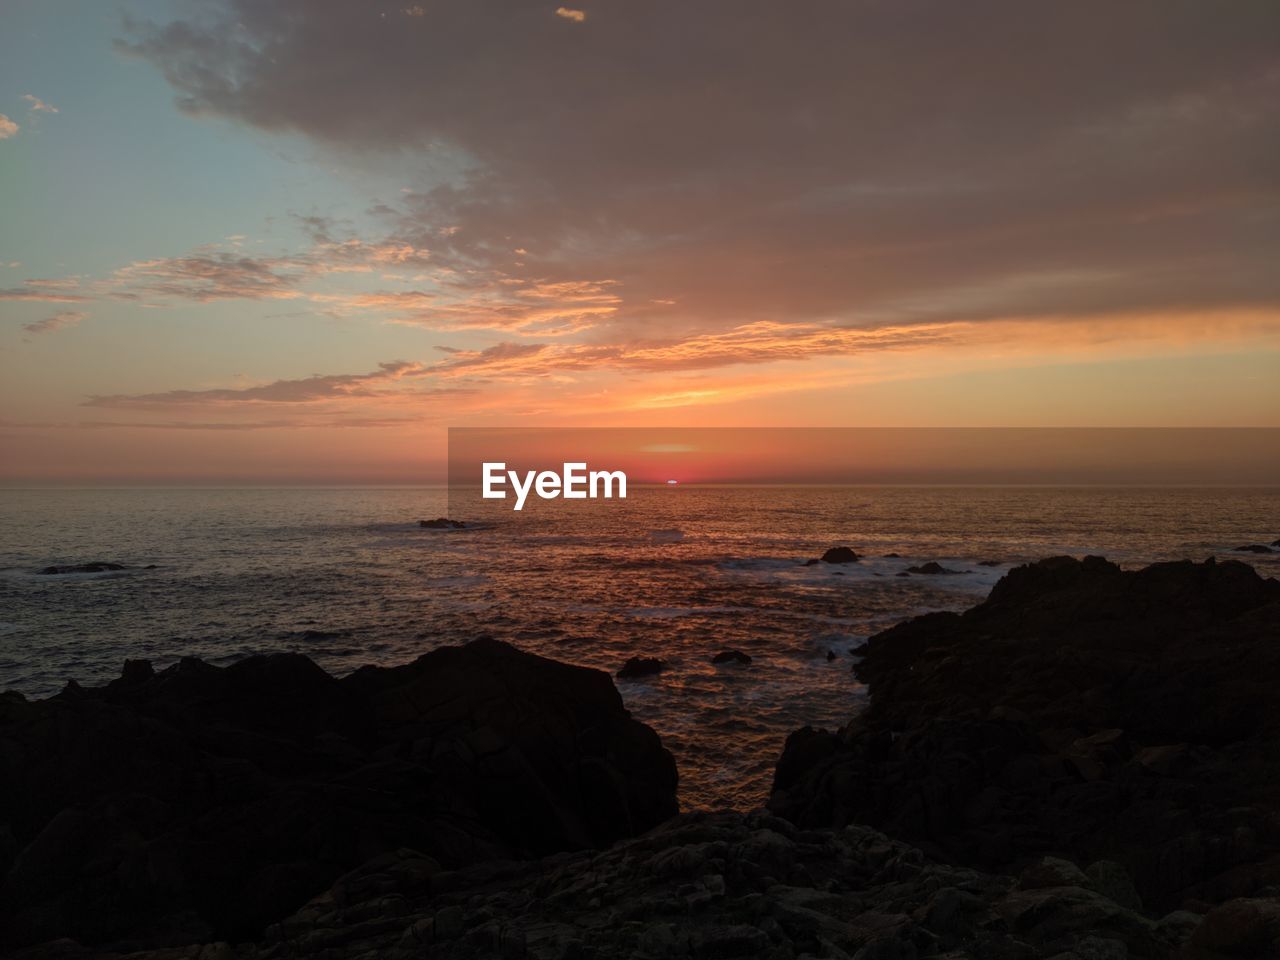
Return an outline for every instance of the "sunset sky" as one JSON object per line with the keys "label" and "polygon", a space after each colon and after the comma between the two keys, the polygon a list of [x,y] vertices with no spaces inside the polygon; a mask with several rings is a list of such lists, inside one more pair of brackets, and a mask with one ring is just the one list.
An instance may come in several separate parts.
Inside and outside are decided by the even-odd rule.
{"label": "sunset sky", "polygon": [[661,0],[341,2],[85,2],[6,0],[0,8],[0,480],[34,481],[414,482],[438,478],[447,426],[1280,426],[1280,4],[1260,2],[778,2]]}

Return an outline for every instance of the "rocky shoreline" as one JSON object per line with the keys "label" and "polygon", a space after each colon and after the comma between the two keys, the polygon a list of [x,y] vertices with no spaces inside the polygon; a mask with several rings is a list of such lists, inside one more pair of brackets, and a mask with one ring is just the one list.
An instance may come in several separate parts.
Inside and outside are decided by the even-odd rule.
{"label": "rocky shoreline", "polygon": [[481,639],[463,647],[443,648],[398,668],[364,668],[338,681],[299,654],[252,657],[224,669],[191,658],[155,674],[146,662],[128,662],[120,678],[96,690],[70,683],[60,695],[31,703],[10,692],[0,699],[0,927],[0,945],[11,947],[59,938],[137,949],[195,941],[253,939],[346,873],[379,856],[408,847],[448,869],[494,859],[535,858],[559,851],[601,847],[649,829],[677,814],[675,762],[651,729],[630,717],[608,675],[523,653],[504,643]]}
{"label": "rocky shoreline", "polygon": [[840,731],[797,731],[778,762],[770,811],[676,814],[674,763],[654,732],[628,715],[608,675],[532,656],[491,639],[436,651],[400,668],[367,668],[339,681],[300,656],[256,657],[222,669],[191,660],[157,673],[135,662],[112,684],[29,703],[12,692],[0,697],[0,949],[25,958],[130,957],[140,960],[320,957],[656,957],[1057,958],[1263,958],[1280,953],[1280,586],[1239,561],[1163,564],[1128,573],[1098,558],[1056,558],[1014,569],[971,611],[920,617],[869,639],[854,670],[870,689],[870,706]]}

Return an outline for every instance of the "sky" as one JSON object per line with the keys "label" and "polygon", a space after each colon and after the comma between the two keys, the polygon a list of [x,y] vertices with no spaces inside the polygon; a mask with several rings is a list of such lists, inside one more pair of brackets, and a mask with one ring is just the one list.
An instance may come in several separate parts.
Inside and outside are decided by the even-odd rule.
{"label": "sky", "polygon": [[420,482],[439,478],[448,427],[893,426],[1280,427],[1280,8],[1272,0],[1027,4],[1018,0],[757,3],[752,0],[511,2],[88,2],[4,0],[0,36],[0,480],[7,482]]}

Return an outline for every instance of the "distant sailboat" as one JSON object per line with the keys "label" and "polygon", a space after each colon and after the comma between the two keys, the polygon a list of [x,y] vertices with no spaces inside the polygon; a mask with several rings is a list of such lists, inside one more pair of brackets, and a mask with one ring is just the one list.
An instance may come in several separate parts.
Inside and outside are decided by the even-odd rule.
{"label": "distant sailboat", "polygon": [[678,483],[679,482],[675,479],[669,479],[665,482],[669,485],[677,485]]}

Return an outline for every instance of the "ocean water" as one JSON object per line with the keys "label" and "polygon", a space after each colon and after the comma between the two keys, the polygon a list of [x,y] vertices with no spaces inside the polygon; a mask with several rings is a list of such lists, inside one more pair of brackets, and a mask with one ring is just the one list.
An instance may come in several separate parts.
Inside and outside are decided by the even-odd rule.
{"label": "ocean water", "polygon": [[[56,693],[69,678],[90,685],[116,677],[125,658],[150,658],[159,668],[187,654],[224,664],[254,653],[284,650],[306,653],[332,673],[345,674],[366,663],[396,664],[434,648],[488,634],[542,655],[614,672],[632,655],[663,656],[671,668],[659,677],[618,684],[629,710],[656,728],[678,759],[683,807],[754,806],[767,796],[773,765],[788,732],[802,725],[839,726],[866,702],[848,651],[868,635],[918,613],[971,606],[1014,564],[1051,555],[1096,553],[1130,567],[1164,559],[1240,556],[1268,575],[1280,573],[1280,556],[1233,555],[1232,547],[1280,537],[1280,490],[997,487],[633,487],[626,501],[540,502],[520,514],[498,506],[453,515],[469,523],[465,530],[420,529],[416,520],[446,514],[449,494],[443,488],[329,489],[9,489],[0,494],[0,686],[35,697]],[[41,567],[99,560],[123,563],[130,569],[114,573],[41,575]],[[857,565],[803,565],[830,546],[844,544],[866,556]],[[751,666],[712,666],[711,657],[723,648],[738,648],[755,658]],[[961,572],[946,576],[897,576],[908,566],[932,560]]]}

